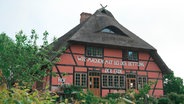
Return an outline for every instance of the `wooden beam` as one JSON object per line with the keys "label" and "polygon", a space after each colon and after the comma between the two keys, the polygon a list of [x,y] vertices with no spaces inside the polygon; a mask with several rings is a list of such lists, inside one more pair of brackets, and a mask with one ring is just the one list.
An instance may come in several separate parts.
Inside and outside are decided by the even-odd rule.
{"label": "wooden beam", "polygon": [[155,91],[156,85],[157,85],[160,74],[160,71],[156,80],[156,82],[153,89],[152,93],[152,97]]}
{"label": "wooden beam", "polygon": [[147,70],[148,65],[151,59],[151,55],[148,59],[147,63],[144,70]]}
{"label": "wooden beam", "polygon": [[62,77],[61,73],[56,65],[55,66],[58,72],[60,78],[62,78]]}
{"label": "wooden beam", "polygon": [[75,63],[77,66],[77,63],[74,56],[70,47],[69,46],[69,50]]}

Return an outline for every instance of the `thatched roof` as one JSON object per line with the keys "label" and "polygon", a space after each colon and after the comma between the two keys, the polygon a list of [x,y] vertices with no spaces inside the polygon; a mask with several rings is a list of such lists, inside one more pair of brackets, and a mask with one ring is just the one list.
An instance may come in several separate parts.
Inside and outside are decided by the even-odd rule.
{"label": "thatched roof", "polygon": [[[78,25],[72,29],[67,33],[58,39],[58,43],[57,41],[54,45],[54,50],[57,50],[62,47],[65,46],[65,47],[73,43],[92,44],[101,45],[105,47],[107,47],[112,46],[110,47],[124,48],[135,49],[149,51],[149,52],[154,51],[153,59],[154,58],[161,61],[156,62],[164,73],[168,73],[172,72],[170,70],[157,53],[155,48],[143,40],[127,29],[120,24],[118,22],[114,17],[108,10],[104,9],[100,9],[96,11],[96,12],[83,22]],[[110,30],[110,32],[108,32],[104,29]]]}

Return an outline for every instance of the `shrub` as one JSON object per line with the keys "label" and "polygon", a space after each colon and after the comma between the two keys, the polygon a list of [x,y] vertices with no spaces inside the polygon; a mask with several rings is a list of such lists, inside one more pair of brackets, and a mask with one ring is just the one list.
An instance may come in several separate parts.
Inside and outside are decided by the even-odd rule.
{"label": "shrub", "polygon": [[75,101],[76,100],[75,102],[77,102],[81,104],[97,104],[101,103],[105,104],[106,101],[102,99],[101,98],[94,95],[91,91],[87,90],[87,92],[86,93],[82,91],[78,93],[76,93]]}
{"label": "shrub", "polygon": [[151,104],[158,104],[158,99],[154,97],[150,96],[148,99],[148,103]]}
{"label": "shrub", "polygon": [[61,86],[61,91],[62,89],[65,95],[64,98],[65,100],[62,101],[67,102],[71,102],[77,104],[100,104],[98,103],[106,104],[107,101],[103,99],[102,99],[99,97],[95,96],[92,92],[88,90],[85,92],[83,90],[80,86],[68,85],[65,85]]}
{"label": "shrub", "polygon": [[169,99],[170,99],[173,104],[183,104],[184,103],[183,98],[184,100],[184,95],[183,94],[179,94],[175,93],[171,92],[173,93],[170,93],[167,95]]}
{"label": "shrub", "polygon": [[127,90],[124,96],[125,98],[131,101],[135,102],[136,101],[135,97],[135,93],[136,94],[134,89],[130,89],[128,90]]}
{"label": "shrub", "polygon": [[120,99],[118,99],[122,97],[122,94],[120,93],[108,93],[108,95],[103,98],[107,99],[108,103],[109,104],[117,104]]}
{"label": "shrub", "polygon": [[82,91],[82,88],[80,86],[68,85],[65,85],[61,86],[62,91],[63,89],[64,94],[72,94],[74,92],[78,92]]}
{"label": "shrub", "polygon": [[101,99],[97,97],[90,91],[88,89],[85,97],[85,104],[98,104],[99,103],[99,99]]}
{"label": "shrub", "polygon": [[56,100],[56,98],[59,96],[54,95],[54,96],[49,93],[51,92],[47,91],[39,92],[37,90],[31,91],[28,89],[14,88],[10,88],[12,89],[5,89],[1,91],[0,92],[0,104],[55,104]]}
{"label": "shrub", "polygon": [[76,101],[74,102],[79,102],[76,104],[80,103],[78,104],[121,104],[123,103],[119,103],[117,102],[122,102],[120,98],[121,98],[121,94],[116,93],[110,94],[109,94],[104,98],[98,97],[94,95],[91,91],[87,90],[87,91],[86,93],[82,91],[79,93],[78,92],[75,98]]}
{"label": "shrub", "polygon": [[107,97],[106,95],[105,98],[106,99],[111,99],[109,98],[113,99],[116,99],[123,96],[121,95],[123,94],[117,93],[108,93]]}
{"label": "shrub", "polygon": [[167,97],[163,97],[158,99],[158,104],[169,104],[169,99]]}

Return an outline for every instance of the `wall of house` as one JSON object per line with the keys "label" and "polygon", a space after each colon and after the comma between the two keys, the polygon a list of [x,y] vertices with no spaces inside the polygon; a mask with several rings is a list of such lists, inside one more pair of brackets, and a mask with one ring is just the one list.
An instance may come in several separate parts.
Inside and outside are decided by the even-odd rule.
{"label": "wall of house", "polygon": [[[101,76],[110,74],[111,75],[120,75],[125,76],[124,82],[125,80],[124,87],[122,88],[107,88],[102,86],[102,79],[100,84],[101,86],[100,90],[101,92],[101,96],[105,96],[109,93],[124,93],[126,90],[126,74],[132,73],[136,75],[136,82],[138,82],[138,76],[142,76],[146,77],[146,82],[150,81],[155,82],[151,87],[151,89],[148,94],[158,97],[163,95],[163,87],[162,74],[159,68],[152,58],[149,54],[150,53],[142,52],[138,52],[138,57],[139,57],[138,61],[134,62],[135,61],[122,61],[123,59],[123,53],[122,49],[104,48],[103,52],[104,54],[102,58],[85,57],[85,46],[83,45],[72,45],[67,49],[65,53],[60,56],[60,61],[53,67],[52,71],[57,73],[57,77],[52,77],[52,79],[51,83],[52,87],[51,86],[52,91],[58,91],[59,89],[58,85],[59,86],[63,84],[62,81],[66,84],[75,84],[75,76],[74,78],[76,72],[81,73],[87,73],[91,70],[99,70],[101,74]],[[66,75],[62,77],[62,80],[59,75],[60,74],[61,76],[61,73],[66,73]],[[88,84],[87,86],[83,88],[87,90]],[[136,88],[137,90],[138,86],[136,83]]]}

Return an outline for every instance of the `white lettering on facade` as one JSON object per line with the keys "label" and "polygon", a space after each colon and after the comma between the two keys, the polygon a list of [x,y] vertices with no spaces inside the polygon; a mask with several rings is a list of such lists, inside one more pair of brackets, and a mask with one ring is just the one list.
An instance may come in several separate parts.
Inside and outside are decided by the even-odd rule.
{"label": "white lettering on facade", "polygon": [[121,74],[122,72],[122,70],[120,69],[114,69],[114,73]]}
{"label": "white lettering on facade", "polygon": [[113,60],[105,60],[105,64],[112,64],[113,62]]}
{"label": "white lettering on facade", "polygon": [[145,66],[143,62],[135,62],[127,61],[113,60],[106,60],[98,58],[87,58],[83,56],[77,56],[77,60],[80,61],[86,62],[85,61],[93,63],[103,64],[104,62],[104,64],[115,65],[130,66],[135,66],[144,67]]}
{"label": "white lettering on facade", "polygon": [[120,69],[112,69],[106,68],[105,71],[105,73],[110,73],[121,74],[122,72],[122,70]]}
{"label": "white lettering on facade", "polygon": [[112,69],[105,69],[105,73],[112,73]]}
{"label": "white lettering on facade", "polygon": [[127,66],[127,64],[124,60],[123,62],[122,60],[121,65],[126,66]]}
{"label": "white lettering on facade", "polygon": [[84,63],[86,58],[82,56],[77,56],[78,61],[84,61]]}
{"label": "white lettering on facade", "polygon": [[88,57],[87,62],[97,63],[101,64],[105,62],[102,62],[105,60],[101,59],[93,58],[89,58]]}
{"label": "white lettering on facade", "polygon": [[114,61],[114,65],[120,65],[120,62],[116,60]]}
{"label": "white lettering on facade", "polygon": [[128,62],[128,66],[138,66],[138,62]]}
{"label": "white lettering on facade", "polygon": [[139,66],[140,66],[144,67],[144,63],[143,62],[139,62],[138,65]]}

